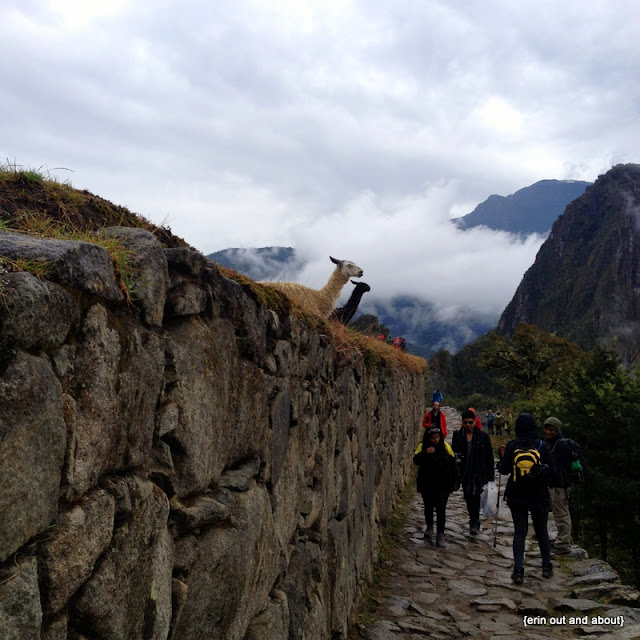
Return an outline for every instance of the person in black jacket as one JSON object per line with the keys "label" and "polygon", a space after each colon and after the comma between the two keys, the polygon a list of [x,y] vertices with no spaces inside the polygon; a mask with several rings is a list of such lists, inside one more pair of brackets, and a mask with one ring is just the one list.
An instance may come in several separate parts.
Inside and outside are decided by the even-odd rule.
{"label": "person in black jacket", "polygon": [[433,514],[435,508],[437,523],[436,545],[441,548],[446,546],[444,539],[446,506],[450,493],[458,488],[459,484],[458,471],[453,452],[450,446],[445,442],[440,429],[436,427],[432,427],[424,431],[422,443],[418,446],[413,459],[415,464],[419,466],[417,478],[417,490],[423,497],[426,527],[424,537],[428,542],[432,544],[433,526]]}
{"label": "person in black jacket", "polygon": [[475,536],[480,532],[480,501],[483,488],[489,481],[494,479],[494,459],[490,436],[476,426],[476,416],[473,410],[465,410],[462,414],[462,427],[453,434],[452,441],[452,448],[458,459],[461,482],[469,516],[470,533]]}
{"label": "person in black jacket", "polygon": [[557,535],[554,545],[554,550],[557,555],[571,554],[572,541],[572,525],[569,504],[570,479],[569,474],[570,468],[574,458],[567,439],[562,434],[562,422],[557,418],[552,416],[547,418],[544,424],[546,443],[550,448],[552,460],[552,473],[549,484],[549,489],[551,508],[557,529]]}
{"label": "person in black jacket", "polygon": [[[542,576],[549,579],[553,574],[553,567],[551,561],[550,543],[547,528],[549,501],[548,485],[551,475],[551,454],[547,445],[539,439],[537,424],[531,414],[521,413],[515,421],[515,439],[500,448],[499,472],[504,475],[510,474],[505,491],[505,498],[511,511],[514,527],[513,547],[514,567],[511,579],[516,584],[522,584],[524,577],[524,561],[525,543],[528,526],[528,514],[531,513],[531,518],[542,556]],[[523,454],[535,463],[524,473],[517,461]]]}

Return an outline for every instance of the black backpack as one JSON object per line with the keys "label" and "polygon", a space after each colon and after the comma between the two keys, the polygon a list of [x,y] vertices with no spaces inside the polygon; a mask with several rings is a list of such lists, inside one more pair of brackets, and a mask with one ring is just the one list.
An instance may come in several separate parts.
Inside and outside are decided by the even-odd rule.
{"label": "black backpack", "polygon": [[513,459],[513,467],[512,478],[514,482],[518,483],[529,482],[534,479],[539,475],[541,468],[541,459],[540,450],[543,442],[539,440],[537,448],[521,448],[515,449]]}
{"label": "black backpack", "polygon": [[558,440],[558,442],[565,442],[569,447],[571,454],[571,462],[568,469],[562,469],[563,480],[567,481],[567,484],[582,484],[584,481],[584,473],[585,463],[581,448],[577,442],[570,438],[563,437]]}

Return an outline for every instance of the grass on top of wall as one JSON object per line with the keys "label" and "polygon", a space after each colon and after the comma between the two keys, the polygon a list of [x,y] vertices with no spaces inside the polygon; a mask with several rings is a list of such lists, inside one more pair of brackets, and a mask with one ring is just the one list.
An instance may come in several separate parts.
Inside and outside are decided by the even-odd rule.
{"label": "grass on top of wall", "polygon": [[325,321],[329,332],[333,339],[333,343],[336,351],[345,355],[355,352],[364,356],[367,364],[372,366],[379,365],[386,366],[391,369],[401,368],[417,374],[424,375],[427,364],[423,358],[404,352],[372,336],[365,335],[337,322]]}
{"label": "grass on top of wall", "polygon": [[262,285],[230,268],[218,265],[220,272],[226,277],[238,282],[247,293],[263,306],[301,318],[317,332],[326,336],[337,354],[348,359],[355,355],[360,355],[364,357],[366,365],[370,367],[383,366],[393,369],[400,368],[423,376],[427,365],[423,358],[406,353],[374,337],[363,334],[339,323],[307,314],[298,307],[282,293],[271,288]]}

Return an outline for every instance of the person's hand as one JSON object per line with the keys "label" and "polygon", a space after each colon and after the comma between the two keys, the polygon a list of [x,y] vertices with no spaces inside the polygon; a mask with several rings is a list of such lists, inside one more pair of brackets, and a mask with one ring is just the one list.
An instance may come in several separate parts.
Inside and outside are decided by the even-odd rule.
{"label": "person's hand", "polygon": [[426,449],[426,453],[428,454],[432,454],[435,453],[435,447],[429,447]]}
{"label": "person's hand", "polygon": [[499,454],[501,458],[503,457],[505,449],[505,445],[503,443],[499,448]]}

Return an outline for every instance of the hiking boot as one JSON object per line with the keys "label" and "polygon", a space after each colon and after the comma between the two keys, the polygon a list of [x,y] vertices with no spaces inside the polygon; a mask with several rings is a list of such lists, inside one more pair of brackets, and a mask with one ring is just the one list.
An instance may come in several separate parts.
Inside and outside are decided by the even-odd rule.
{"label": "hiking boot", "polygon": [[553,566],[551,565],[543,565],[542,568],[542,577],[545,578],[551,578],[553,575]]}
{"label": "hiking boot", "polygon": [[514,568],[513,572],[511,575],[511,579],[514,584],[519,585],[523,584],[524,576],[524,569],[523,567],[521,568]]}
{"label": "hiking boot", "polygon": [[569,547],[557,547],[553,544],[552,551],[555,555],[570,555],[571,553],[571,548]]}
{"label": "hiking boot", "polygon": [[430,544],[432,544],[433,529],[433,525],[429,526],[427,526],[424,532],[423,536],[425,541],[426,541]]}
{"label": "hiking boot", "polygon": [[436,546],[442,548],[446,548],[446,544],[444,540],[444,533],[438,533],[436,537]]}
{"label": "hiking boot", "polygon": [[481,528],[479,520],[470,524],[470,534],[472,535],[476,535],[480,532]]}

